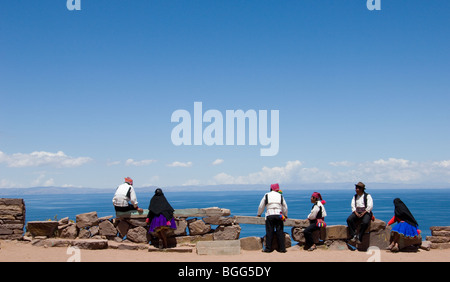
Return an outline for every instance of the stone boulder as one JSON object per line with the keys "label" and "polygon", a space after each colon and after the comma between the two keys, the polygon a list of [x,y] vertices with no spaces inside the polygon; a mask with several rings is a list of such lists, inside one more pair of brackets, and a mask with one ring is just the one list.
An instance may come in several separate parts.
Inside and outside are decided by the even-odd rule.
{"label": "stone boulder", "polygon": [[56,221],[31,221],[27,223],[27,231],[30,232],[32,236],[42,236],[53,237],[58,227],[59,223]]}
{"label": "stone boulder", "polygon": [[327,248],[327,249],[332,250],[349,250],[349,248],[346,242],[342,240],[334,240],[332,241],[328,241]]}
{"label": "stone boulder", "polygon": [[182,218],[177,218],[175,219],[176,223],[177,229],[173,231],[174,236],[186,236],[187,234],[186,229],[188,224],[187,223],[186,219]]}
{"label": "stone boulder", "polygon": [[211,217],[207,217],[203,218],[203,221],[208,224],[217,225],[231,225],[235,223],[235,218],[233,217],[214,216],[209,216]]}
{"label": "stone boulder", "polygon": [[196,251],[198,255],[239,255],[241,250],[240,241],[238,240],[225,240],[221,241],[201,241],[197,242],[196,247]]}
{"label": "stone boulder", "polygon": [[92,212],[81,214],[76,215],[76,224],[79,229],[93,226],[98,225],[98,219],[97,212],[95,211],[93,212]]}
{"label": "stone boulder", "polygon": [[378,247],[381,249],[386,249],[390,244],[390,232],[391,228],[389,227],[390,228],[375,230],[377,231],[371,231],[369,235],[370,241],[369,245],[371,245],[367,247],[374,246]]}
{"label": "stone boulder", "polygon": [[88,249],[93,250],[100,249],[104,249],[108,248],[108,240],[98,239],[90,239],[86,240],[74,240],[70,242],[71,246],[73,246],[77,247],[81,249]]}
{"label": "stone boulder", "polygon": [[209,233],[204,235],[186,236],[181,236],[173,237],[175,240],[177,246],[182,245],[195,245],[197,242],[202,241],[212,241],[214,240],[213,235],[212,233]]}
{"label": "stone boulder", "polygon": [[263,242],[262,243],[262,238],[258,237],[247,237],[239,239],[240,241],[241,249],[244,250],[262,250]]}
{"label": "stone boulder", "polygon": [[229,226],[221,226],[217,227],[213,234],[214,236],[214,240],[235,240],[239,239],[241,228],[239,225],[233,225]]}
{"label": "stone boulder", "polygon": [[70,224],[60,232],[60,236],[61,238],[74,239],[78,236],[78,231],[75,224]]}
{"label": "stone boulder", "polygon": [[188,225],[189,233],[191,236],[198,235],[202,235],[207,233],[211,231],[211,226],[208,224],[204,224],[206,223],[202,220],[193,219],[188,221]]}
{"label": "stone boulder", "polygon": [[127,239],[133,242],[138,243],[147,243],[147,231],[144,227],[140,226],[137,227],[129,230],[128,229],[127,238]]}
{"label": "stone boulder", "polygon": [[421,246],[420,248],[427,251],[430,251],[431,247],[431,245],[432,243],[428,241],[422,241]]}
{"label": "stone boulder", "polygon": [[99,235],[99,226],[97,225],[95,226],[93,226],[89,228],[90,236],[91,237],[93,237]]}
{"label": "stone boulder", "polygon": [[[304,228],[308,227],[310,224],[309,220],[307,219],[290,219],[288,218],[285,223],[285,227],[286,226],[290,226]],[[290,225],[286,224],[287,222],[291,222],[292,220],[292,223]]]}
{"label": "stone boulder", "polygon": [[295,227],[294,226],[291,230],[291,235],[293,240],[299,242],[303,242],[304,244],[305,240],[304,239],[303,228]]}
{"label": "stone boulder", "polygon": [[76,238],[81,239],[89,239],[91,236],[90,232],[88,228],[82,228],[84,229],[80,229],[78,233],[78,237]]}
{"label": "stone boulder", "polygon": [[103,236],[110,237],[114,237],[116,236],[118,232],[117,230],[112,223],[108,220],[103,220],[105,221],[100,222],[99,227],[99,234]]}
{"label": "stone boulder", "polygon": [[374,219],[376,220],[370,222],[369,232],[384,230],[385,229],[387,225],[384,221],[378,219]]}
{"label": "stone boulder", "polygon": [[211,207],[202,209],[204,211],[206,216],[204,217],[215,216],[228,216],[232,213],[231,212],[229,209],[225,209],[217,207]]}
{"label": "stone boulder", "polygon": [[[293,227],[291,230],[291,235],[293,240],[298,242],[302,245],[306,243],[303,231],[304,231],[304,228],[297,227]],[[313,232],[312,235],[314,243],[316,244],[320,243],[321,239],[323,241],[327,235],[326,235],[328,227],[326,228],[322,228]]]}
{"label": "stone boulder", "polygon": [[346,240],[348,237],[347,225],[332,225],[326,227],[326,240]]}
{"label": "stone boulder", "polygon": [[116,227],[117,231],[118,230],[120,237],[122,237],[122,238],[126,236],[129,229],[130,229],[130,225],[127,221],[123,220],[120,220]]}

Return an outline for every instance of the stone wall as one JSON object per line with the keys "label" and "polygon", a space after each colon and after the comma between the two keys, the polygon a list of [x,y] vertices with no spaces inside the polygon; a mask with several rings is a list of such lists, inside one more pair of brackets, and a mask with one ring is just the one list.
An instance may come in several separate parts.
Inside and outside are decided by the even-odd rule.
{"label": "stone wall", "polygon": [[434,226],[430,228],[432,236],[427,236],[426,239],[427,241],[431,242],[431,246],[429,246],[433,249],[449,249],[450,247],[450,226]]}
{"label": "stone wall", "polygon": [[[71,221],[67,218],[57,221],[37,221],[28,223],[26,236],[34,237],[48,237],[68,239],[102,239],[113,240],[117,242],[150,243],[158,248],[160,242],[156,235],[148,232],[148,227],[145,221],[147,212],[141,214],[133,213],[118,213],[117,218],[109,217],[98,218],[96,211],[77,215],[75,221]],[[230,216],[230,210],[214,207],[203,209],[192,209],[178,210],[174,213],[177,229],[168,233],[170,247],[187,245],[193,246],[200,241],[240,240],[242,249],[249,250],[260,250],[265,242],[263,237],[239,238],[241,229],[239,223],[252,224],[264,224],[264,217],[254,217]],[[347,226],[341,225],[333,225],[322,229],[313,234],[316,243],[327,248],[339,250],[350,248],[346,243],[348,236]],[[383,249],[389,245],[389,236],[390,228],[386,228],[386,223],[380,220],[372,222],[367,235],[357,249],[365,251],[369,246],[377,246]],[[300,245],[304,245],[303,231],[309,224],[308,220],[291,219],[285,223],[285,229],[292,225],[291,234],[285,233],[286,248],[291,246],[291,240],[297,241]],[[274,239],[274,250],[277,244]]]}
{"label": "stone wall", "polygon": [[[145,221],[147,212],[140,214],[124,213],[100,218],[95,211],[77,215],[75,220],[64,218],[58,221],[32,221],[27,223],[25,238],[23,234],[25,219],[25,204],[23,199],[14,199],[0,198],[0,239],[33,240],[38,245],[40,240],[44,239],[43,244],[49,243],[53,246],[63,246],[81,244],[77,239],[90,239],[95,243],[93,248],[101,248],[108,247],[108,241],[138,243],[150,243],[155,246],[160,245],[155,233],[148,233],[148,227]],[[169,246],[194,246],[200,241],[210,241],[239,240],[241,248],[247,250],[260,250],[264,243],[264,237],[253,237],[239,238],[241,229],[240,224],[264,224],[264,218],[260,217],[238,216],[230,216],[230,210],[216,207],[210,208],[176,210],[174,214],[177,229],[169,232]],[[352,248],[346,243],[349,237],[347,225],[333,225],[322,229],[313,234],[316,243],[329,249],[342,250]],[[356,247],[364,251],[370,246],[376,246],[383,249],[389,245],[390,229],[382,220],[374,220],[371,224],[369,229],[361,244]],[[450,248],[450,226],[435,226],[430,228],[432,233],[423,243],[434,249]],[[285,231],[288,226],[292,227],[290,234],[285,233],[286,247],[290,246],[291,240],[297,241],[301,246],[305,243],[303,231],[309,224],[309,220],[289,219],[285,223]],[[44,240],[52,237],[52,242]]]}
{"label": "stone wall", "polygon": [[[361,251],[367,250],[369,246],[375,246],[381,249],[385,249],[389,244],[390,232],[391,228],[386,226],[385,222],[378,219],[374,219],[376,220],[371,222],[366,234],[363,238],[362,243],[354,246],[348,245],[346,241],[350,238],[349,236],[348,227],[345,225],[331,225],[321,229],[313,233],[313,238],[316,244],[322,245],[330,249],[342,250],[355,248]],[[298,226],[293,227],[291,231],[293,239],[301,245],[305,245],[305,241],[303,233],[304,229],[309,226],[309,222],[306,220]]]}
{"label": "stone wall", "polygon": [[23,199],[18,199],[0,198],[0,239],[12,239],[16,240],[22,238],[24,225],[25,221],[25,204]]}
{"label": "stone wall", "polygon": [[[121,242],[146,243],[150,242],[157,247],[160,244],[156,234],[148,232],[148,227],[145,221],[147,213],[145,212],[140,215],[132,215],[116,217],[110,216],[99,218],[96,211],[92,212],[76,215],[76,220],[74,221],[65,218],[58,221],[36,221],[28,222],[26,236],[32,239],[34,238],[43,239],[49,238],[76,239],[102,239],[113,240],[117,242]],[[179,210],[178,214],[175,212],[175,218],[177,229],[169,231],[169,246],[186,245],[195,244],[199,241],[226,240],[235,240],[239,239],[241,227],[235,222],[234,217],[229,217],[231,210],[214,207],[212,208]],[[214,230],[211,225],[218,225]]]}

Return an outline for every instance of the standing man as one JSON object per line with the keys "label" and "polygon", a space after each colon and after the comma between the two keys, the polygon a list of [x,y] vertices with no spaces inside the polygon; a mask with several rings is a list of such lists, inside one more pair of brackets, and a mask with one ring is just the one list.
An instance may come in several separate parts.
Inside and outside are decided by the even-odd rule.
{"label": "standing man", "polygon": [[266,234],[266,244],[264,252],[272,252],[272,243],[274,234],[276,234],[278,245],[278,252],[286,252],[285,243],[284,229],[284,225],[283,221],[287,218],[288,208],[279,188],[279,183],[271,185],[270,192],[265,194],[260,203],[258,210],[257,216],[259,217],[263,212],[266,208],[265,218]]}
{"label": "standing man", "polygon": [[[365,192],[365,184],[361,182],[357,183],[359,184],[355,184],[355,189],[356,193],[351,201],[352,214],[347,218],[347,222],[351,239],[350,240],[351,242],[355,242],[360,245],[362,238],[366,231],[372,218],[373,200],[370,194]],[[357,223],[360,223],[360,228],[359,233],[360,234],[356,235]]]}
{"label": "standing man", "polygon": [[118,211],[123,212],[132,210],[136,210],[141,213],[143,212],[143,209],[139,208],[137,199],[135,191],[133,187],[133,181],[130,177],[126,177],[124,183],[118,186],[112,201],[116,212]]}

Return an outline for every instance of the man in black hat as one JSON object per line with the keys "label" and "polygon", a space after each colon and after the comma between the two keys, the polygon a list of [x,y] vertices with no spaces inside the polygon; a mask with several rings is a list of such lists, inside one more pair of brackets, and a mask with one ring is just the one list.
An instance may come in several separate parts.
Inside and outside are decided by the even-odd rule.
{"label": "man in black hat", "polygon": [[[355,189],[356,193],[352,199],[351,203],[352,213],[347,219],[348,226],[350,235],[350,241],[360,244],[363,236],[369,225],[370,221],[372,218],[373,200],[370,194],[365,192],[365,183],[360,182],[355,185]],[[358,235],[356,234],[357,223],[360,223],[360,229]]]}

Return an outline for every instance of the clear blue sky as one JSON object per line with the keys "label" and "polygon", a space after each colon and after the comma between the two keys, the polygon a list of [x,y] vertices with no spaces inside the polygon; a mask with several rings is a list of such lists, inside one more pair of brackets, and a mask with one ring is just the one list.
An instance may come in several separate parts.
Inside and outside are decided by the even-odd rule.
{"label": "clear blue sky", "polygon": [[[193,184],[259,184],[267,186],[272,182],[305,184],[314,182],[421,183],[436,183],[450,186],[450,2],[417,0],[403,1],[382,0],[382,11],[369,11],[364,0],[282,0],[197,0],[169,1],[81,0],[82,11],[68,11],[65,0],[18,1],[6,0],[0,3],[0,187],[62,186],[115,187],[127,176],[133,177],[136,186],[154,185],[165,186]],[[225,114],[225,110],[280,110],[280,152],[274,157],[260,157],[260,146],[174,146],[171,141],[171,114],[178,109],[193,111],[195,101],[203,102],[203,110],[216,109]]]}

